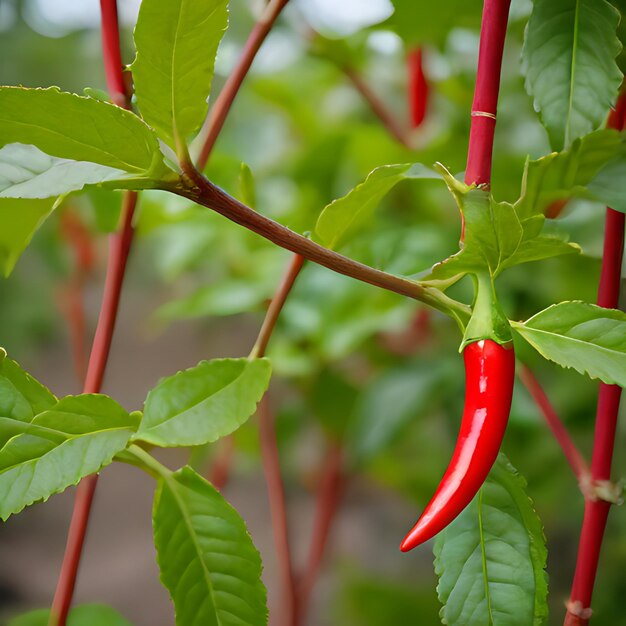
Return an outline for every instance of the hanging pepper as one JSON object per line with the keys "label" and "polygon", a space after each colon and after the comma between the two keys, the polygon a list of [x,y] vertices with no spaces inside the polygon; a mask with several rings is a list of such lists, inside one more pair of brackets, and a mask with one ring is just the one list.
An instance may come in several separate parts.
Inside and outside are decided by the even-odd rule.
{"label": "hanging pepper", "polygon": [[408,90],[410,117],[412,128],[416,128],[420,126],[425,119],[429,97],[429,86],[423,68],[423,50],[421,47],[410,51],[407,57],[408,77]]}
{"label": "hanging pepper", "polygon": [[466,372],[465,407],[457,443],[450,463],[433,497],[413,528],[401,543],[401,550],[406,552],[436,535],[455,519],[472,500],[484,482],[498,455],[509,417],[514,382],[515,358],[508,322],[499,309],[490,277],[480,276],[477,281],[477,295],[472,318],[468,326],[462,347]]}

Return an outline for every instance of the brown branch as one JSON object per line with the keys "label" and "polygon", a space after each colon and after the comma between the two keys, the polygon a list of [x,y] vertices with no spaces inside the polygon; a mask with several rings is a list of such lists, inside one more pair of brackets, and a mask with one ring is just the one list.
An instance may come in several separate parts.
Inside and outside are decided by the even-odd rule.
{"label": "brown branch", "polygon": [[183,164],[185,175],[177,185],[161,187],[215,211],[230,220],[258,234],[279,246],[338,273],[420,301],[454,318],[462,328],[469,317],[470,311],[469,307],[450,298],[439,290],[408,279],[389,274],[353,260],[324,247],[251,209],[226,193],[201,175],[188,164]]}
{"label": "brown branch", "polygon": [[217,139],[222,129],[228,114],[244,80],[260,48],[288,0],[270,0],[260,20],[256,23],[245,44],[239,61],[233,72],[229,76],[211,110],[200,135],[202,146],[197,159],[197,167],[201,172],[205,167]]}

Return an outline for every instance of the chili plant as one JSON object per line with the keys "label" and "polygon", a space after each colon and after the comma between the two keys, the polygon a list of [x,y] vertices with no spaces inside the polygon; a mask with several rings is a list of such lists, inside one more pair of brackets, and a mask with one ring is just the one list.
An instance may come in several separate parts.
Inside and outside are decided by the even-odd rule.
{"label": "chili plant", "polygon": [[[42,222],[61,211],[64,239],[75,254],[76,272],[61,295],[73,333],[76,372],[84,377],[83,394],[59,397],[18,365],[19,355],[0,350],[0,516],[4,521],[31,505],[78,484],[63,563],[51,608],[14,617],[10,624],[125,624],[115,610],[100,606],[71,606],[99,472],[113,462],[130,465],[154,479],[153,530],[160,577],[171,597],[178,626],[268,623],[261,559],[243,519],[221,493],[229,481],[239,442],[234,434],[256,413],[281,579],[281,601],[271,620],[293,626],[305,623],[333,521],[347,485],[427,407],[433,393],[456,382],[439,365],[443,351],[459,347],[465,366],[465,408],[451,461],[439,484],[427,473],[430,501],[419,491],[420,518],[400,545],[405,552],[433,538],[441,621],[454,626],[527,626],[548,621],[547,546],[541,521],[531,501],[536,475],[525,481],[501,450],[513,402],[516,369],[554,434],[578,480],[586,504],[572,589],[565,611],[565,625],[587,624],[592,616],[592,593],[609,509],[622,499],[611,469],[621,389],[626,383],[626,315],[619,310],[626,190],[621,2],[601,0],[536,0],[510,8],[510,0],[422,2],[393,0],[393,14],[347,38],[331,36],[307,21],[306,0],[289,12],[289,25],[311,52],[306,61],[355,89],[389,138],[375,127],[373,155],[365,157],[340,134],[325,137],[333,115],[300,83],[256,82],[257,96],[290,117],[314,145],[295,171],[287,155],[280,159],[279,174],[292,177],[305,211],[272,212],[261,207],[284,197],[265,193],[241,155],[220,160],[216,144],[257,55],[289,0],[271,0],[263,7],[235,65],[215,97],[211,91],[216,59],[228,22],[228,0],[142,0],[134,32],[135,61],[123,66],[116,0],[100,0],[103,55],[108,94],[88,89],[83,96],[56,88],[0,87],[0,264],[7,277]],[[163,378],[146,395],[142,409],[130,411],[102,390],[128,259],[137,230],[146,241],[158,232],[165,274],[175,278],[209,263],[220,279],[162,307],[159,318],[212,317],[265,309],[265,318],[247,356],[207,360]],[[326,444],[309,555],[302,571],[296,571],[290,545],[273,401],[266,395],[273,370],[289,382],[319,420]],[[530,367],[539,357],[600,382],[591,465],[587,464]],[[577,212],[604,213],[606,220],[597,304],[583,300],[591,290],[585,279],[571,298],[561,301],[552,285],[538,298],[518,282],[576,266],[586,248],[570,240]],[[77,217],[87,203],[101,223],[112,224],[102,305],[86,369],[82,362],[85,321],[80,292],[94,265],[93,233]],[[408,111],[400,116],[367,80],[368,60],[382,31],[404,49],[398,55]],[[546,133],[522,162],[501,147],[491,174],[506,36],[511,56],[524,43],[503,91],[505,131],[523,143],[523,133],[540,119]],[[480,31],[477,66],[447,82],[440,72],[456,38]],[[393,214],[391,200],[404,207],[423,202],[439,217],[438,233],[427,232],[442,261],[418,247],[425,222],[414,209]],[[341,168],[361,160],[374,167],[363,180],[332,201],[336,177],[356,177]],[[396,356],[422,350],[430,360],[417,377],[411,368],[388,380]],[[505,116],[522,78],[538,117]],[[190,463],[174,471],[157,459],[159,448],[190,448]],[[452,201],[460,212],[458,249],[446,236]],[[262,107],[250,107],[252,129],[262,126]],[[281,249],[292,253],[280,282],[276,270],[286,259]],[[347,374],[350,353],[365,363]],[[460,147],[456,131],[469,134],[467,151]],[[168,245],[178,238],[179,251],[167,260]],[[436,123],[443,127],[443,139],[428,136]],[[438,351],[425,347],[440,334]],[[392,613],[379,617],[385,624],[398,619]],[[447,113],[445,100],[463,111]],[[517,267],[533,262],[532,275]],[[396,538],[384,550],[397,552]]]}

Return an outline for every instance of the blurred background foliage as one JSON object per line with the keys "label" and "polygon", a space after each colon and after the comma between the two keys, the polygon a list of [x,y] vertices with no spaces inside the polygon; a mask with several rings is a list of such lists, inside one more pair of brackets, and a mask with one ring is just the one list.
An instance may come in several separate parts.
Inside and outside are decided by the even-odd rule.
{"label": "blurred background foliage", "polygon": [[[463,367],[458,354],[459,332],[450,320],[415,303],[310,265],[304,267],[268,349],[276,371],[271,399],[277,411],[280,451],[292,510],[300,506],[302,493],[314,489],[327,440],[343,445],[350,485],[339,515],[348,525],[358,518],[374,519],[356,545],[332,544],[312,623],[367,626],[440,623],[429,546],[409,556],[399,554],[397,542],[431,495],[452,451],[463,404]],[[464,169],[477,54],[480,1],[438,3],[399,1],[367,1],[294,0],[268,39],[252,68],[206,169],[209,178],[261,212],[300,232],[311,231],[322,207],[348,191],[377,166],[392,163],[441,161],[454,173]],[[137,239],[121,315],[145,299],[135,331],[147,346],[198,328],[200,358],[212,353],[217,335],[225,356],[241,356],[242,337],[252,339],[290,255],[206,210],[164,193],[142,194]],[[64,210],[80,216],[96,244],[97,265],[85,284],[89,333],[94,326],[106,253],[105,233],[115,228],[119,195],[97,191],[71,197],[45,224],[8,279],[0,281],[0,344],[47,382],[44,361],[71,390],[73,374],[61,287],[73,272],[73,258],[59,221]],[[104,89],[97,0],[0,0],[0,79],[3,85],[57,86],[80,93],[85,86]],[[583,503],[571,472],[527,392],[518,383],[504,451],[528,481],[528,490],[545,525],[548,542],[552,623],[560,624],[574,566]],[[426,181],[404,181],[388,194],[369,222],[349,239],[340,252],[387,271],[408,275],[420,273],[455,250],[461,228],[457,209],[442,185]],[[515,267],[498,284],[507,314],[521,320],[554,302],[569,299],[595,300],[602,240],[603,206],[571,201],[557,222],[583,249],[583,254]],[[494,161],[493,190],[497,200],[518,198],[524,161],[548,153],[548,140],[523,86],[519,60],[524,28],[531,2],[514,0],[505,56]],[[532,366],[577,442],[589,455],[597,385],[575,373],[544,362],[525,345],[519,345],[520,356]],[[626,625],[623,607],[626,513],[618,507],[612,513],[594,599],[594,624]],[[233,66],[263,1],[232,0],[230,26],[217,57],[216,94]],[[424,46],[425,70],[432,90],[426,120],[419,129],[408,130],[406,53],[417,44]],[[236,433],[236,468],[227,498],[241,476],[261,475],[255,420]],[[349,74],[356,72],[382,100],[411,139],[412,150],[392,138],[353,85]],[[42,601],[11,585],[12,562],[0,565],[7,611]],[[139,1],[120,0],[125,60],[132,61],[131,32]],[[375,519],[389,503],[400,503],[391,518],[394,526],[381,533]],[[615,476],[622,476],[624,436],[619,434]],[[206,469],[215,450],[194,452],[195,462]],[[129,616],[141,623],[143,598],[138,596]],[[455,296],[467,300],[472,296],[469,284],[455,286]],[[294,543],[306,542],[306,532],[293,527]],[[159,375],[174,371],[164,358]],[[0,544],[12,535],[0,528]]]}

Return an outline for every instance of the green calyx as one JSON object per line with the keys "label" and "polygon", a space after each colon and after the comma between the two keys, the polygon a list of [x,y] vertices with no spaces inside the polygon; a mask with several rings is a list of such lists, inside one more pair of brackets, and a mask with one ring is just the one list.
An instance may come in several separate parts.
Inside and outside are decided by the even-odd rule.
{"label": "green calyx", "polygon": [[485,339],[490,339],[502,345],[512,342],[512,334],[509,322],[500,305],[496,295],[493,279],[489,272],[474,275],[475,289],[475,296],[472,315],[466,329],[460,349],[460,353],[468,344]]}

